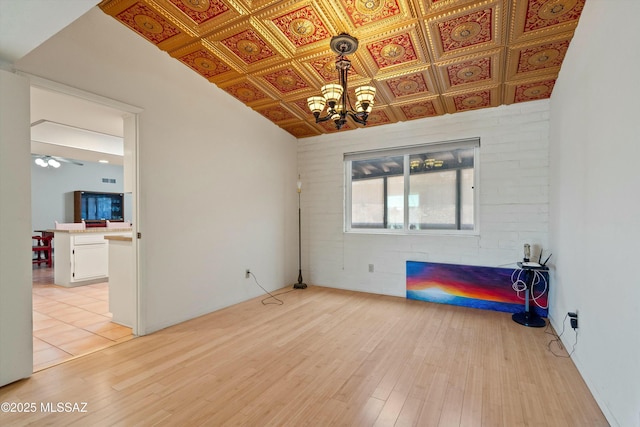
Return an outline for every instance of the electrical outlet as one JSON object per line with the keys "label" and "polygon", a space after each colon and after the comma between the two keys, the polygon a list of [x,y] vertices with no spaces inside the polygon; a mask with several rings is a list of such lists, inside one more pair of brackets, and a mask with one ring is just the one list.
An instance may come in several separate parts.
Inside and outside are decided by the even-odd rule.
{"label": "electrical outlet", "polygon": [[567,314],[570,319],[570,324],[571,326],[574,330],[578,328],[578,312],[577,310],[574,312],[568,312],[568,314]]}
{"label": "electrical outlet", "polygon": [[251,275],[250,269],[246,269],[245,276],[246,279],[250,278],[250,273]]}
{"label": "electrical outlet", "polygon": [[368,267],[368,271],[371,273],[375,272],[374,271],[374,264],[369,264]]}

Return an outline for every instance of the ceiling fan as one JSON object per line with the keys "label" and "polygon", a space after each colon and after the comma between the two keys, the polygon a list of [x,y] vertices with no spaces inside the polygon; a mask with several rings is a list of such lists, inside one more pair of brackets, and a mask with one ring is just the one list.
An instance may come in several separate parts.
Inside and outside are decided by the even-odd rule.
{"label": "ceiling fan", "polygon": [[44,155],[32,155],[35,159],[34,161],[36,165],[46,168],[50,167],[57,168],[61,167],[61,162],[74,164],[78,166],[83,166],[84,164],[72,159],[65,158],[56,156]]}

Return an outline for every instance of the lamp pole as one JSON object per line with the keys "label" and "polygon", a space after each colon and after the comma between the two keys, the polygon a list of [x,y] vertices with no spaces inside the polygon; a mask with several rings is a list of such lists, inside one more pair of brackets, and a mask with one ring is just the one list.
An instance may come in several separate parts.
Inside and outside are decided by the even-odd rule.
{"label": "lamp pole", "polygon": [[302,183],[300,179],[300,175],[299,174],[297,183],[298,201],[298,228],[299,234],[298,232],[299,248],[299,268],[298,281],[293,286],[294,289],[306,289],[307,285],[303,281],[301,269],[301,193]]}

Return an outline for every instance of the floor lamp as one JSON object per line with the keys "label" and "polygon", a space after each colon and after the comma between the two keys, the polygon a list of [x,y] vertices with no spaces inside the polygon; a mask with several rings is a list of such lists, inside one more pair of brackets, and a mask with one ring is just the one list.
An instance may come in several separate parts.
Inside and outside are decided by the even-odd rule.
{"label": "floor lamp", "polygon": [[306,289],[307,285],[303,281],[301,269],[301,203],[300,205],[302,183],[299,176],[297,181],[298,203],[298,225],[299,255],[298,259],[299,263],[299,268],[298,281],[293,286],[294,289]]}

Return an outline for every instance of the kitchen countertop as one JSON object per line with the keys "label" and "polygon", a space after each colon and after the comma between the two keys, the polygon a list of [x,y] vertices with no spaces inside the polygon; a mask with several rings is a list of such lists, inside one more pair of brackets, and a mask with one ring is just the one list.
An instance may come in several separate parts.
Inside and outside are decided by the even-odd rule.
{"label": "kitchen countertop", "polygon": [[120,232],[118,233],[127,232],[132,232],[132,228],[117,228],[95,227],[90,227],[90,228],[74,230],[57,229],[53,229],[47,230],[48,232],[76,234],[77,233],[105,233]]}

